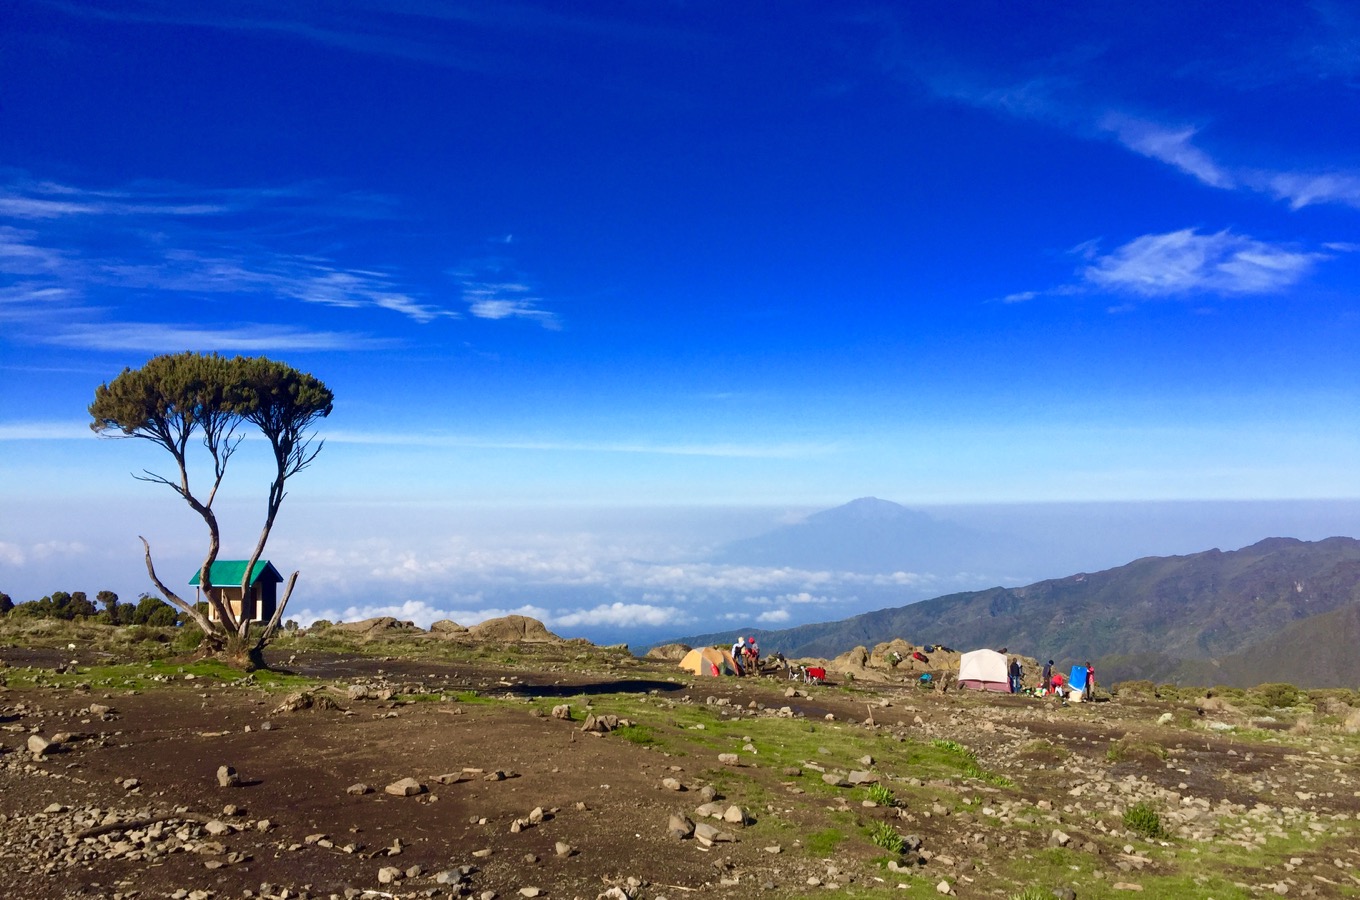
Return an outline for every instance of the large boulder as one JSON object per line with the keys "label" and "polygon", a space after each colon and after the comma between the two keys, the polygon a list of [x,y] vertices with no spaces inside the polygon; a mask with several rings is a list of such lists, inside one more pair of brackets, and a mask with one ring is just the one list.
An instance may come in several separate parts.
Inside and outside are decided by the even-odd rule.
{"label": "large boulder", "polygon": [[477,640],[502,643],[523,642],[553,642],[562,640],[547,630],[543,623],[533,618],[517,615],[511,615],[499,618],[491,619],[469,628],[469,634]]}
{"label": "large boulder", "polygon": [[866,647],[858,646],[853,649],[842,654],[834,659],[828,664],[827,668],[832,677],[844,677],[848,676],[856,680],[879,681],[885,681],[889,678],[883,671],[869,668],[870,655]]}
{"label": "large boulder", "polygon": [[452,636],[465,634],[468,632],[468,628],[445,618],[432,623],[429,630],[431,634],[442,636]]}
{"label": "large boulder", "polygon": [[682,643],[673,643],[654,647],[647,652],[645,658],[649,659],[673,662],[678,662],[694,648]]}
{"label": "large boulder", "polygon": [[402,632],[411,633],[423,631],[411,621],[401,621],[389,616],[383,616],[350,623],[340,623],[332,626],[338,630],[366,637]]}

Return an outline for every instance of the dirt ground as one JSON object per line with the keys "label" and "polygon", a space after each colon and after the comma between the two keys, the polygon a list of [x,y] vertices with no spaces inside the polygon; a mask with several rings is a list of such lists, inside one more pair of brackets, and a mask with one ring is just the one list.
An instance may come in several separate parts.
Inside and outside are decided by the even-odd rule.
{"label": "dirt ground", "polygon": [[[667,754],[619,737],[580,731],[589,698],[626,695],[711,705],[719,697],[734,711],[788,705],[796,720],[852,722],[872,741],[908,736],[965,742],[983,765],[1013,778],[1011,788],[974,791],[1018,806],[1065,800],[1088,767],[1116,786],[1125,781],[1218,803],[1308,806],[1327,816],[1356,818],[1360,797],[1350,781],[1355,759],[1309,759],[1290,749],[1197,732],[1173,742],[1149,731],[1161,708],[1131,701],[1060,713],[1023,697],[929,694],[897,684],[852,694],[832,687],[785,699],[785,685],[733,679],[695,681],[660,663],[603,673],[301,653],[286,668],[333,683],[337,707],[279,711],[287,693],[180,676],[145,691],[41,686],[0,690],[0,896],[37,898],[416,897],[598,897],[672,898],[749,892],[770,896],[893,888],[875,847],[848,841],[829,856],[810,853],[786,835],[775,844],[757,825],[768,809],[809,835],[835,822],[871,825],[887,813],[793,788],[790,773],[742,761],[767,806],[752,809],[757,826],[725,825],[739,840],[710,846],[668,835],[668,816],[692,813],[719,763],[710,753]],[[934,853],[920,861],[915,883],[928,889],[945,879],[955,896],[1003,896],[982,877],[988,855],[1041,852],[1048,833],[998,829],[993,816],[921,813],[906,824]],[[1346,874],[1360,859],[1353,845],[1294,866],[1296,896],[1348,896]],[[9,648],[0,653],[11,668],[95,664],[91,655]],[[1076,846],[1085,842],[1115,881],[1122,837],[1066,825]],[[1140,741],[1173,747],[1174,759],[1138,751],[1110,761],[1110,748]],[[67,736],[39,759],[24,747],[29,735],[52,736]],[[414,796],[393,796],[384,787],[412,776],[426,787]],[[543,715],[543,707],[571,699],[574,722]],[[344,687],[368,684],[377,697],[350,699]],[[234,767],[241,783],[219,786],[220,766]],[[685,784],[683,794],[662,786],[667,777]],[[400,870],[394,881],[381,880],[384,867]],[[502,701],[482,704],[463,691]]]}

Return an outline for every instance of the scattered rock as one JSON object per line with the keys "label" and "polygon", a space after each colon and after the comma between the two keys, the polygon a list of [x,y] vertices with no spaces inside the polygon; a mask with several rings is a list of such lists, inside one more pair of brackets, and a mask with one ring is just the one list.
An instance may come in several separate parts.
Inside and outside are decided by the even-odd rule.
{"label": "scattered rock", "polygon": [[239,787],[241,783],[241,779],[239,774],[232,766],[226,765],[221,765],[217,771],[217,780],[220,787]]}
{"label": "scattered rock", "polygon": [[413,796],[425,793],[427,789],[426,786],[413,777],[408,777],[385,786],[385,793],[395,796]]}
{"label": "scattered rock", "polygon": [[694,822],[685,816],[677,814],[672,814],[669,818],[668,827],[668,835],[674,839],[679,840],[687,839],[693,835],[696,827]]}

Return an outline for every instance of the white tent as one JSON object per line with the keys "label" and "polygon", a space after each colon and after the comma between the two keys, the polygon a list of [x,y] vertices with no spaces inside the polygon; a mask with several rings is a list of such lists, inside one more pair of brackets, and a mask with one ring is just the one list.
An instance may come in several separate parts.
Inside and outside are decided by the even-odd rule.
{"label": "white tent", "polygon": [[1007,666],[1007,658],[1004,654],[988,649],[981,649],[961,654],[958,679],[959,687],[1000,692],[1010,692]]}

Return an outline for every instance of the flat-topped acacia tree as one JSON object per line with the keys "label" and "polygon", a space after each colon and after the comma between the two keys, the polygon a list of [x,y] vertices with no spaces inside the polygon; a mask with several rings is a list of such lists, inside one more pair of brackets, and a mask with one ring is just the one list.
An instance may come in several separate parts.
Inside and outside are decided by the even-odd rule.
{"label": "flat-topped acacia tree", "polygon": [[[253,427],[268,441],[276,467],[269,491],[265,519],[240,585],[243,598],[249,594],[251,575],[263,553],[284,497],[287,480],[312,464],[325,442],[313,440],[312,426],[332,411],[333,394],[318,378],[264,357],[234,357],[189,352],[156,356],[139,369],[126,369],[114,380],[98,387],[89,410],[94,432],[147,440],[170,453],[177,471],[168,477],[145,470],[134,478],[170,487],[205,521],[210,539],[199,575],[200,589],[216,620],[178,596],[156,575],[149,543],[142,537],[148,575],[166,600],[204,632],[203,652],[248,670],[265,666],[263,651],[276,632],[299,573],[293,572],[270,620],[261,629],[243,613],[238,617],[211,578],[211,569],[219,553],[221,534],[212,506],[230,460],[243,438],[242,430]],[[191,486],[189,456],[194,443],[201,444],[213,469],[210,484],[196,490]]]}

